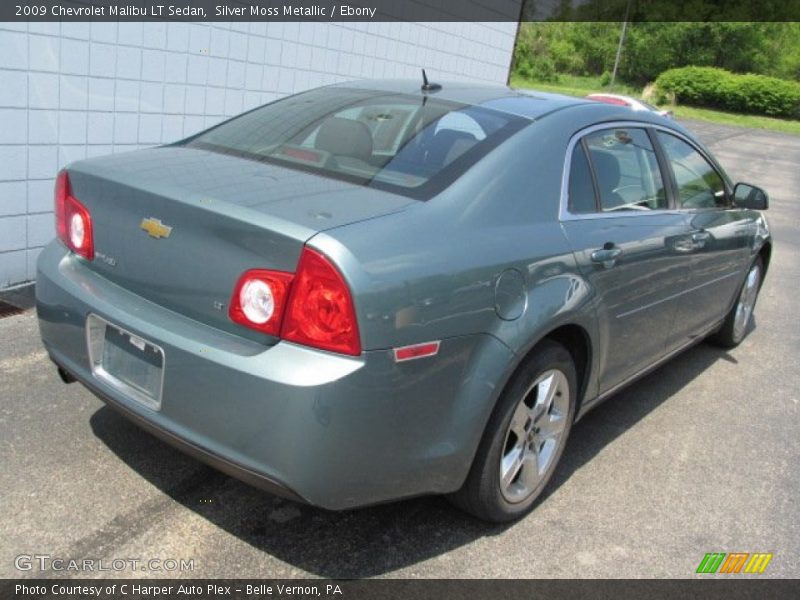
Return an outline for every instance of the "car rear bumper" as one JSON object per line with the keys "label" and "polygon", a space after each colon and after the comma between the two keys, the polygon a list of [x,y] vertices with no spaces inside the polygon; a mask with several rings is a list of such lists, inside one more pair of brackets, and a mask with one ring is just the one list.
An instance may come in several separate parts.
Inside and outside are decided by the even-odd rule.
{"label": "car rear bumper", "polygon": [[308,502],[284,484],[261,473],[251,470],[209,450],[199,446],[155,424],[150,420],[131,410],[110,395],[102,391],[94,384],[95,379],[87,380],[69,370],[55,360],[51,355],[53,361],[59,369],[63,369],[66,373],[81,383],[101,400],[146,431],[178,449],[184,453],[213,467],[220,471],[258,488],[279,496],[300,502]]}
{"label": "car rear bumper", "polygon": [[[36,293],[40,330],[44,344],[54,362],[77,379],[101,399],[158,436],[220,470],[268,491],[330,509],[341,509],[429,493],[445,493],[457,489],[464,480],[493,403],[496,379],[512,361],[509,350],[492,336],[476,335],[444,340],[437,358],[395,363],[389,350],[371,350],[358,357],[347,357],[282,342],[270,347],[221,331],[144,300],[97,275],[55,241],[42,252],[38,262]],[[87,350],[86,319],[91,313],[161,347],[165,355],[161,410],[152,410],[92,373]]]}

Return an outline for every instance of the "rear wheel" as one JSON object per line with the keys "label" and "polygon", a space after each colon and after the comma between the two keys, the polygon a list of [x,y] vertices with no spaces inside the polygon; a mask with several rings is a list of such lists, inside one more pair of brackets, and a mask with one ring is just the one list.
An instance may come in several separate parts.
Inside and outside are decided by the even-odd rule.
{"label": "rear wheel", "polygon": [[763,275],[763,261],[759,255],[752,264],[742,285],[736,302],[727,316],[720,330],[711,338],[714,343],[726,348],[731,348],[739,345],[748,332],[761,283]]}
{"label": "rear wheel", "polygon": [[488,424],[473,464],[464,486],[452,496],[453,503],[485,521],[504,522],[516,519],[529,512],[549,480],[561,456],[574,419],[577,393],[577,378],[574,363],[568,351],[558,343],[547,340],[540,344],[526,360],[506,388]]}

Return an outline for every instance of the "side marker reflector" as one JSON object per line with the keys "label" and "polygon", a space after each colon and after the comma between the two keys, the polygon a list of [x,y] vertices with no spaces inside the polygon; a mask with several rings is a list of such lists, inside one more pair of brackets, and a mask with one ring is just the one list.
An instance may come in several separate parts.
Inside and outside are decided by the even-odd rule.
{"label": "side marker reflector", "polygon": [[436,355],[438,353],[440,345],[440,341],[432,341],[393,349],[394,358],[395,362],[400,362],[422,358]]}

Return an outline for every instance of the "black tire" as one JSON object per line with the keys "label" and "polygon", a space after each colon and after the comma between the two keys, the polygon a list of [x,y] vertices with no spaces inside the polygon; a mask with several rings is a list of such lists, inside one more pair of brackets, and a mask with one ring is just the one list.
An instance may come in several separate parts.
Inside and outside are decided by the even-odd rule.
{"label": "black tire", "polygon": [[[738,346],[748,334],[751,326],[755,305],[757,301],[757,295],[763,281],[764,268],[762,258],[757,256],[748,270],[745,278],[737,292],[736,300],[719,330],[709,338],[712,343],[723,348],[732,348]],[[746,288],[755,269],[757,273],[757,278],[754,295],[743,326],[740,322],[737,328],[737,314],[744,309],[743,304],[746,300]]]}
{"label": "black tire", "polygon": [[[515,520],[531,511],[536,500],[546,486],[560,459],[574,420],[578,390],[576,370],[571,355],[562,345],[546,339],[538,345],[525,360],[505,388],[490,418],[469,473],[462,488],[450,496],[450,501],[463,510],[483,520],[499,523]],[[548,411],[554,410],[558,401],[557,421],[561,427],[561,415],[564,419],[563,430],[552,448],[549,461],[543,473],[539,471],[538,462],[532,479],[539,482],[529,487],[521,483],[501,484],[501,459],[514,453],[518,444],[510,444],[522,439],[511,431],[513,417],[523,409],[521,403],[540,405],[538,399],[530,397],[540,394],[541,385],[534,385],[540,377],[556,372],[563,373],[564,379],[557,375],[557,381],[567,383],[567,390],[556,393]],[[520,489],[520,498],[510,502],[508,496],[513,485]],[[523,469],[527,463],[520,461],[516,478],[521,478]],[[525,455],[528,441],[523,441],[519,456]],[[532,428],[539,432],[534,422],[529,420],[524,427],[527,432],[529,421]],[[537,418],[545,418],[551,424],[551,417],[544,417],[542,412]]]}

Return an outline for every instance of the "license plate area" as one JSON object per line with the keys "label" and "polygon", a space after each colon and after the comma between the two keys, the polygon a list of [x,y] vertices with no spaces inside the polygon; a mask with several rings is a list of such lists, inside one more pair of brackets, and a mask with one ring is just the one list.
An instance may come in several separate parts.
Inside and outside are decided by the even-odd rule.
{"label": "license plate area", "polygon": [[160,410],[163,385],[164,361],[164,352],[160,347],[94,314],[89,314],[86,328],[89,359],[93,376],[114,388],[124,395],[154,410]]}

